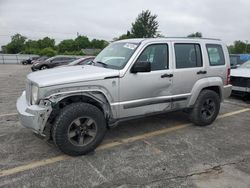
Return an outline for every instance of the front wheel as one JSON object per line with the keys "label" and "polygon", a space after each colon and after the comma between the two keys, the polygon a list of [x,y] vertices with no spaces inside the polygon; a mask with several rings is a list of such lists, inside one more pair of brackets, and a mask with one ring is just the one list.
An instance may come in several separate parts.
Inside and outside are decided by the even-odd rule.
{"label": "front wheel", "polygon": [[55,121],[52,133],[53,139],[56,146],[63,152],[69,155],[75,156],[78,155],[83,155],[94,150],[101,142],[103,139],[107,130],[106,123],[103,113],[95,106],[87,103],[74,103],[65,107],[58,116]]}
{"label": "front wheel", "polygon": [[196,125],[203,126],[210,125],[216,118],[219,112],[220,108],[220,99],[219,95],[215,92],[211,90],[203,90],[199,95],[193,108],[190,112],[189,116],[191,121]]}
{"label": "front wheel", "polygon": [[44,70],[48,68],[46,65],[42,65],[44,66],[41,66],[40,70]]}

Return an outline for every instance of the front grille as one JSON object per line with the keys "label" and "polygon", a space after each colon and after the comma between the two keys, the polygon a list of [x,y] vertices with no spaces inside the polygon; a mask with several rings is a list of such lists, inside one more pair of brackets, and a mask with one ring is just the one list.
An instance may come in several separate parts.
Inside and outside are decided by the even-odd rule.
{"label": "front grille", "polygon": [[231,83],[233,86],[246,87],[250,87],[250,78],[238,77],[231,76],[230,79]]}
{"label": "front grille", "polygon": [[30,105],[31,103],[31,82],[27,81],[26,84],[26,99],[28,104]]}

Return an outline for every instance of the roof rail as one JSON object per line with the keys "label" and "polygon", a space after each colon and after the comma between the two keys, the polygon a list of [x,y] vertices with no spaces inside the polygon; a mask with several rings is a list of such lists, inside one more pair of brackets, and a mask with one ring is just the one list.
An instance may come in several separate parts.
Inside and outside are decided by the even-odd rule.
{"label": "roof rail", "polygon": [[165,38],[173,38],[186,39],[198,39],[211,40],[221,41],[221,39],[211,38],[195,37],[162,37]]}

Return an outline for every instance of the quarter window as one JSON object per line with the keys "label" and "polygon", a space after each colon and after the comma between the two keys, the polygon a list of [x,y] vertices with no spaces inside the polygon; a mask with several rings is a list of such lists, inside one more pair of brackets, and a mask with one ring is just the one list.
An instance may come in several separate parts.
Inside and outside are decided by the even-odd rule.
{"label": "quarter window", "polygon": [[202,59],[200,45],[198,44],[175,44],[175,49],[176,67],[177,69],[184,68],[202,67]]}
{"label": "quarter window", "polygon": [[159,70],[163,70],[168,69],[168,45],[166,44],[154,44],[145,48],[143,52],[140,55],[137,61],[141,62],[146,61],[151,63],[151,70],[154,71]]}
{"label": "quarter window", "polygon": [[211,44],[207,44],[206,46],[209,58],[210,65],[212,66],[225,65],[225,60],[223,52],[221,45]]}

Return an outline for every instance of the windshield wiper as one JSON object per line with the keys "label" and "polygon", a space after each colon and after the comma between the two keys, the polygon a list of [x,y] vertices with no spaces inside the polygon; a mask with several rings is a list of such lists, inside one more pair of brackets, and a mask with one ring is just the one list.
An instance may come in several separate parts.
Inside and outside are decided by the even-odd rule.
{"label": "windshield wiper", "polygon": [[93,60],[94,64],[97,63],[103,65],[103,67],[108,67],[108,64],[104,63],[105,62],[98,61],[94,62]]}

